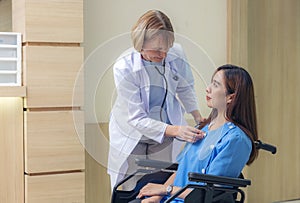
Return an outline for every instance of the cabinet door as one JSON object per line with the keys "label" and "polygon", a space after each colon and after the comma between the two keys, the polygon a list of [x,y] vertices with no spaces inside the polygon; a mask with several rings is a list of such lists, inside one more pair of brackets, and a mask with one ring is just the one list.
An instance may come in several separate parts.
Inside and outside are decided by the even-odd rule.
{"label": "cabinet door", "polygon": [[0,97],[0,202],[7,203],[24,203],[24,183],[23,160],[23,103],[22,98],[4,97],[6,98]]}
{"label": "cabinet door", "polygon": [[30,111],[25,113],[24,117],[25,121],[24,123],[25,137],[24,136],[25,144],[25,172],[29,174],[36,173],[71,171],[84,169],[84,146],[83,129],[84,131],[83,111],[52,111],[38,112]]}
{"label": "cabinet door", "polygon": [[25,107],[29,108],[44,107],[58,107],[83,106],[83,74],[80,75],[83,61],[83,47],[63,47],[41,46],[23,46],[24,70],[24,84],[27,88],[27,96],[25,100]]}
{"label": "cabinet door", "polygon": [[54,174],[31,176],[25,175],[25,203],[59,203],[57,202],[66,203],[84,203],[85,183],[84,172],[80,172],[76,173]]}

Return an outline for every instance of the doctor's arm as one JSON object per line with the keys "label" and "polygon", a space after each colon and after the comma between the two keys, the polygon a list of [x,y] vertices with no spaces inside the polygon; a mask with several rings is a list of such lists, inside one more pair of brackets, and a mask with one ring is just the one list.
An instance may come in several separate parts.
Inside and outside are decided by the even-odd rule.
{"label": "doctor's arm", "polygon": [[190,113],[193,117],[196,124],[200,124],[199,123],[204,121],[205,120],[201,115],[198,107],[198,103],[197,98],[194,87],[194,78],[188,63],[185,62],[187,61],[180,61],[181,63],[178,73],[180,75],[178,84],[176,92],[178,97],[183,105],[187,113]]}
{"label": "doctor's arm", "polygon": [[192,110],[194,111],[190,112],[192,115],[196,124],[200,124],[199,123],[204,121],[206,119],[202,118],[202,117],[199,111],[200,110]]}
{"label": "doctor's arm", "polygon": [[[116,116],[117,122],[121,124],[122,122],[126,122],[142,134],[149,138],[157,141],[158,142],[162,142],[163,136],[172,137],[177,137],[183,140],[190,142],[194,142],[204,137],[201,131],[195,128],[188,126],[177,126],[169,125],[160,121],[155,120],[149,117],[146,108],[147,104],[145,92],[143,90],[144,85],[142,85],[143,79],[139,74],[127,71],[127,68],[121,68],[127,65],[125,64],[120,64],[120,62],[115,65],[114,70],[114,76],[116,83],[117,91],[120,102],[126,103],[123,107],[127,109],[127,115],[120,116]],[[127,119],[123,120],[125,116]],[[125,109],[121,110],[124,111]]]}
{"label": "doctor's arm", "polygon": [[[116,104],[114,107],[115,114],[115,118],[121,127],[124,122],[124,126],[129,125],[143,135],[160,143],[163,139],[165,129],[167,124],[150,118],[147,112],[147,100],[143,88],[142,80],[137,73],[128,72],[130,73],[124,72],[124,69],[118,68],[114,68],[114,77],[119,79],[117,84],[116,82],[116,88],[118,96],[116,100]],[[130,133],[130,129],[126,129],[122,130],[126,133]],[[119,113],[119,115],[116,114]]]}

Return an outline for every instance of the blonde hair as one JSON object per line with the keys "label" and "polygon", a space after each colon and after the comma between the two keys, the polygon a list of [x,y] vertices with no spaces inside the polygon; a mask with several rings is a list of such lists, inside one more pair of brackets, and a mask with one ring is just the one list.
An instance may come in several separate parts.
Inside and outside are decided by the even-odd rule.
{"label": "blonde hair", "polygon": [[162,12],[157,10],[149,10],[139,18],[135,25],[133,27],[131,31],[131,37],[133,44],[134,48],[139,52],[141,52],[144,43],[147,41],[152,39],[158,35],[162,35],[166,41],[167,43],[167,48],[168,48],[172,47],[175,39],[174,36],[174,30],[169,18]]}

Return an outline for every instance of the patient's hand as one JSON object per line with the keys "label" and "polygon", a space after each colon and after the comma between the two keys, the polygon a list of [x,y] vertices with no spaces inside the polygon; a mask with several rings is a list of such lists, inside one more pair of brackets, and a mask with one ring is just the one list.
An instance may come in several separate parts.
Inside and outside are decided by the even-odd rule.
{"label": "patient's hand", "polygon": [[156,196],[162,196],[166,195],[166,186],[161,184],[148,183],[148,184],[143,187],[140,191],[137,197],[140,198],[147,196],[151,196],[149,197]]}

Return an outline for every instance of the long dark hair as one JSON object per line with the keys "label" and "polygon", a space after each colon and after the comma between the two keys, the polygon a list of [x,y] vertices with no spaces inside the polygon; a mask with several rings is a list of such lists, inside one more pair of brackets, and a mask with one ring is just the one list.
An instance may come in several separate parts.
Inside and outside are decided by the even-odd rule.
{"label": "long dark hair", "polygon": [[[251,140],[252,144],[252,151],[248,161],[246,165],[249,165],[255,160],[258,155],[258,151],[256,148],[254,141],[258,141],[257,127],[256,108],[254,96],[254,89],[252,80],[249,74],[244,68],[229,64],[218,67],[213,75],[214,76],[218,71],[223,71],[224,75],[225,86],[228,94],[233,94],[232,102],[227,104],[226,113],[226,119],[242,129]],[[199,127],[200,129],[210,122],[216,115],[216,109],[213,109],[209,116]]]}

